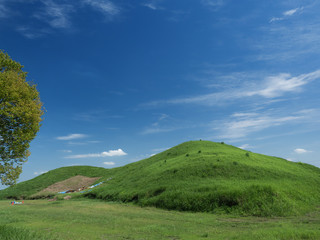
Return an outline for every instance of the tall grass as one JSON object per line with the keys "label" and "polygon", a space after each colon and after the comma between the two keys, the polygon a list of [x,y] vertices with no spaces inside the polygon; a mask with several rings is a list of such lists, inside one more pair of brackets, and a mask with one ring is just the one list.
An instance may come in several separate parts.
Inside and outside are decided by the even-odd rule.
{"label": "tall grass", "polygon": [[1,225],[0,226],[0,240],[44,240],[53,239],[55,238],[51,235],[47,234],[42,234],[39,232],[31,231],[27,229],[23,228],[16,228],[11,226]]}
{"label": "tall grass", "polygon": [[144,208],[130,204],[107,203],[99,200],[78,199],[76,200],[49,202],[45,200],[26,200],[24,205],[14,206],[9,206],[7,201],[0,201],[0,236],[5,236],[1,239],[17,240],[22,239],[44,239],[49,240],[53,239],[66,240],[110,239],[114,240],[133,239],[146,239],[159,240],[168,239],[198,240],[202,239],[223,240],[229,239],[238,240],[298,240],[303,239],[316,240],[320,239],[320,213],[319,209],[306,215],[290,217],[264,218],[258,217],[243,217],[220,214],[197,213],[170,211],[148,207]]}

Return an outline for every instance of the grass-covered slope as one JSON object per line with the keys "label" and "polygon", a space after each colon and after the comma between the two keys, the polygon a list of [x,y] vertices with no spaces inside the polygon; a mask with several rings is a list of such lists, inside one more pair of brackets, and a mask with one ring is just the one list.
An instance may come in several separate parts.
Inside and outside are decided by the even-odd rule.
{"label": "grass-covered slope", "polygon": [[0,192],[0,199],[9,198],[13,198],[17,199],[29,197],[34,194],[39,192],[44,189],[53,184],[67,179],[74,176],[80,175],[88,177],[101,177],[105,175],[108,171],[107,169],[103,168],[87,166],[74,166],[72,167],[64,167],[53,170],[43,174],[35,178],[18,184],[1,191]]}
{"label": "grass-covered slope", "polygon": [[306,211],[320,204],[320,169],[310,165],[290,162],[283,159],[249,152],[229,145],[204,141],[193,141],[184,143],[152,157],[120,168],[114,169],[108,173],[113,179],[101,187],[87,194],[93,197],[109,200],[131,202],[135,202],[143,206],[154,206],[162,208],[178,210],[219,212],[220,211],[263,216],[277,216],[288,215]]}
{"label": "grass-covered slope", "polygon": [[320,169],[307,164],[295,163],[282,159],[249,152],[229,145],[205,141],[191,141],[179,145],[147,159],[118,168],[110,169],[83,167],[72,167],[53,170],[36,178],[0,192],[0,198],[21,195],[30,195],[37,192],[54,183],[76,175],[81,175],[91,177],[102,176],[102,180],[106,180],[104,184],[87,193],[86,196],[111,201],[133,202],[143,206],[153,206],[168,209],[187,211],[230,212],[237,214],[264,216],[282,216],[302,213],[320,205]]}

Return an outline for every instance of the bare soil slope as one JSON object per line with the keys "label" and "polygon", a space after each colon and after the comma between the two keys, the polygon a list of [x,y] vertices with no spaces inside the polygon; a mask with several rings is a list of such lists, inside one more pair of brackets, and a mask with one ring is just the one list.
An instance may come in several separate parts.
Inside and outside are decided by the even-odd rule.
{"label": "bare soil slope", "polygon": [[88,187],[98,180],[101,177],[96,177],[92,178],[79,175],[72,177],[63,181],[58,182],[44,189],[40,192],[38,193],[49,192],[59,192],[69,190],[77,190],[80,188],[84,187]]}

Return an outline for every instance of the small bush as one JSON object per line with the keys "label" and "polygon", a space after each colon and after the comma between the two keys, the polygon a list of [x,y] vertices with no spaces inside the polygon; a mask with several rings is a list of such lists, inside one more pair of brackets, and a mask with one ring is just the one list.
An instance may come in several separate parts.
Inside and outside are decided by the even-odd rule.
{"label": "small bush", "polygon": [[201,150],[199,150],[198,152],[200,155],[201,151]]}
{"label": "small bush", "polygon": [[250,157],[250,156],[249,152],[246,152],[246,156],[249,157]]}
{"label": "small bush", "polygon": [[189,154],[186,154],[186,157],[189,157]]}
{"label": "small bush", "polygon": [[206,234],[201,235],[201,237],[206,238],[208,237],[208,233],[204,233]]}
{"label": "small bush", "polygon": [[224,144],[224,142],[221,142],[221,144]]}

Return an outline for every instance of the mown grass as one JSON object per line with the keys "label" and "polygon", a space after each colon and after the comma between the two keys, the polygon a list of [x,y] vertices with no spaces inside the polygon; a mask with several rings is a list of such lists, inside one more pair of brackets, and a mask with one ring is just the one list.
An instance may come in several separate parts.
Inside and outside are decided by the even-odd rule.
{"label": "mown grass", "polygon": [[100,181],[105,180],[104,184],[81,196],[102,199],[108,201],[132,202],[140,206],[153,206],[164,209],[197,212],[208,212],[216,214],[230,213],[234,215],[267,217],[278,216],[290,216],[303,214],[315,208],[320,202],[320,169],[307,164],[290,162],[284,159],[272,157],[250,152],[225,144],[203,141],[191,141],[179,145],[149,158],[119,168],[109,169],[86,167],[69,167],[53,170],[36,178],[0,192],[0,198],[11,197],[18,198],[22,196],[29,197],[33,194],[54,183],[76,175],[82,175],[91,177],[102,176]]}
{"label": "mown grass", "polygon": [[[163,239],[181,239],[185,240],[198,239],[213,239],[218,240],[222,239],[259,240],[277,240],[320,239],[320,209],[309,214],[297,217],[266,218],[260,217],[237,217],[230,215],[217,215],[206,213],[194,213],[163,210],[149,207],[143,208],[130,204],[107,203],[103,201],[82,199],[76,200],[49,202],[44,200],[27,200],[24,205],[11,206],[9,201],[0,201],[0,229],[9,229],[9,233],[0,231],[0,239],[22,239],[26,240],[33,239],[110,239],[114,240],[123,239],[148,239],[152,240]],[[7,233],[17,238],[5,238]]]}

